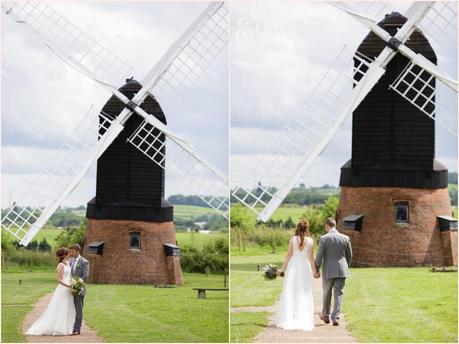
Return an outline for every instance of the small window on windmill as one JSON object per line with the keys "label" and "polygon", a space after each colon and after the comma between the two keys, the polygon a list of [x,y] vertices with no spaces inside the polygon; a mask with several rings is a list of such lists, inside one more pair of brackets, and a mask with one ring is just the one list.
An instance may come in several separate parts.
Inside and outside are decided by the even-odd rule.
{"label": "small window on windmill", "polygon": [[163,244],[165,251],[166,257],[173,256],[180,256],[180,247],[177,245],[169,243],[164,243],[166,244]]}
{"label": "small window on windmill", "polygon": [[90,254],[103,255],[104,247],[104,241],[95,241],[97,242],[93,242],[89,243],[88,248],[88,253]]}
{"label": "small window on windmill", "polygon": [[437,217],[439,224],[439,228],[441,232],[453,231],[457,231],[458,229],[458,220],[452,217],[448,216],[437,216]]}
{"label": "small window on windmill", "polygon": [[134,231],[129,233],[129,248],[132,249],[140,249],[141,247],[141,237],[140,232],[136,231]]}
{"label": "small window on windmill", "polygon": [[402,201],[404,202],[396,202],[395,205],[395,223],[409,223],[409,206],[408,202]]}
{"label": "small window on windmill", "polygon": [[359,214],[356,215],[352,214],[354,215],[350,215],[344,218],[343,223],[344,221],[344,228],[350,230],[352,230],[361,231],[362,227],[362,225],[363,215]]}

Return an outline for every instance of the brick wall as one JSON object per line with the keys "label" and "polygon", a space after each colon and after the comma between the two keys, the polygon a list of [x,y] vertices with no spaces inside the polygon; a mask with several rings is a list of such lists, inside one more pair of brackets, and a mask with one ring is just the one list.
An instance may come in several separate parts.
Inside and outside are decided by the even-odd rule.
{"label": "brick wall", "polygon": [[[176,243],[173,221],[157,223],[137,221],[88,219],[88,226],[85,238],[85,246],[83,254],[90,262],[90,281],[94,283],[132,283],[162,285],[171,284],[182,285],[182,273],[178,256],[171,272],[167,263],[163,243]],[[105,241],[104,254],[100,256],[87,253],[88,244],[95,241]],[[141,249],[129,249],[129,233],[132,231],[140,232],[141,238]]]}
{"label": "brick wall", "polygon": [[[451,215],[452,211],[449,195],[447,189],[420,189],[379,187],[342,187],[337,214],[339,231],[350,236],[354,255],[353,266],[406,266],[429,265],[442,266],[453,260],[453,247],[457,247],[457,236],[451,236],[452,240],[447,245],[439,230],[436,216],[441,215]],[[396,224],[394,205],[398,201],[409,201],[409,224]],[[344,229],[343,219],[350,214],[364,214],[361,232]]]}

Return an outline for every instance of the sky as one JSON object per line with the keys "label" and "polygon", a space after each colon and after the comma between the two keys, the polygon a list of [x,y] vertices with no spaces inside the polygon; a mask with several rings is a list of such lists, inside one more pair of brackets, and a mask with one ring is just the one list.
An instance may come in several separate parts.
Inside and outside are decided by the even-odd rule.
{"label": "sky", "polygon": [[[230,165],[232,184],[244,176],[284,125],[301,100],[309,94],[344,44],[350,49],[355,49],[369,31],[347,15],[325,3],[300,1],[266,1],[231,2],[231,34],[230,49],[223,51],[196,87],[181,95],[181,105],[166,115],[169,127],[194,145],[214,166],[227,173]],[[98,85],[64,64],[25,27],[15,23],[2,12],[2,207],[18,199],[25,194],[90,107],[100,108],[110,95]],[[203,2],[92,2],[73,1],[50,3],[63,15],[134,68],[136,78],[140,80],[207,5]],[[308,185],[338,184],[340,168],[351,156],[351,117],[349,117],[325,150],[300,181]],[[453,171],[457,171],[457,138],[437,124],[436,131],[436,158]],[[72,206],[84,204],[95,195],[95,166],[93,166],[82,182],[63,204]],[[443,52],[437,51],[440,69],[457,79],[457,45],[451,43]],[[188,193],[182,182],[169,175],[166,181],[166,194]],[[408,6],[407,2],[390,4],[391,10],[404,11]],[[229,162],[229,137],[231,141],[231,158]]]}
{"label": "sky", "polygon": [[[2,208],[26,195],[38,177],[47,167],[59,148],[91,107],[99,110],[111,95],[95,83],[63,63],[24,25],[17,24],[2,12]],[[73,2],[54,2],[48,3],[79,28],[135,69],[134,77],[139,81],[166,52],[169,47],[207,6],[207,2]],[[187,89],[180,94],[180,103],[171,110],[164,108],[169,128],[175,133],[186,139],[213,165],[222,171],[228,171],[229,157],[228,128],[229,124],[228,103],[228,50],[224,49],[194,88]],[[75,206],[87,203],[95,194],[95,163],[80,184],[65,201],[64,205]],[[186,183],[166,173],[166,195],[177,193],[187,193]]]}
{"label": "sky", "polygon": [[[264,1],[247,3],[236,2],[231,4],[231,48],[230,52],[231,70],[230,102],[231,106],[231,185],[245,185],[247,173],[275,138],[301,102],[309,94],[325,72],[344,44],[353,52],[369,31],[349,16],[326,3],[298,1]],[[351,116],[349,116],[334,138],[298,183],[302,182],[306,185],[317,186],[325,184],[338,185],[341,166],[351,158]],[[437,124],[436,129],[436,158],[452,171],[457,171],[457,138]],[[444,52],[436,49],[439,67],[457,80],[457,44],[448,44]],[[409,6],[408,2],[390,4],[388,12],[395,10],[403,13]],[[280,164],[276,169],[285,169]],[[435,49],[436,42],[431,42]]]}

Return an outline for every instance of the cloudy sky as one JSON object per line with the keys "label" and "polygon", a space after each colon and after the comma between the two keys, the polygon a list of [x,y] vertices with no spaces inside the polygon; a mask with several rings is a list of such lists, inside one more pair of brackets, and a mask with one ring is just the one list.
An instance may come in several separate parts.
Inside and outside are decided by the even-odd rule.
{"label": "cloudy sky", "polygon": [[[17,24],[2,12],[2,199],[2,206],[21,198],[47,166],[59,147],[71,133],[92,105],[98,109],[106,102],[110,95],[93,81],[88,79],[63,63],[24,25]],[[203,2],[74,2],[51,2],[50,5],[86,33],[135,69],[135,79],[141,80],[173,43],[209,3]],[[166,112],[167,124],[173,131],[191,142],[204,157],[223,172],[228,170],[229,151],[228,136],[228,50],[225,49],[195,87],[181,94],[180,104],[171,112]],[[66,201],[65,205],[83,205],[95,195],[95,165]],[[171,176],[166,180],[166,194],[186,192],[185,188]]]}
{"label": "cloudy sky", "polygon": [[[325,3],[298,1],[291,2],[265,1],[246,3],[235,2],[231,4],[231,90],[231,175],[232,185],[243,185],[246,174],[273,140],[299,104],[318,82],[344,44],[354,52],[369,31],[347,15]],[[340,168],[351,156],[351,117],[349,117],[341,129],[302,179],[306,185],[338,184]],[[453,171],[457,171],[457,138],[442,127],[436,125],[436,158]],[[449,44],[444,52],[436,50],[440,68],[457,80],[457,45]],[[410,3],[403,3],[391,3],[388,12],[394,10],[403,13]]]}

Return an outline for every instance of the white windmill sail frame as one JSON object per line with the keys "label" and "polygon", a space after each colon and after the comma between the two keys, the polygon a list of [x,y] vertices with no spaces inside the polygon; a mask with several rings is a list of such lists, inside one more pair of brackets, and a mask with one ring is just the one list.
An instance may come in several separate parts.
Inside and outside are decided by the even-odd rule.
{"label": "white windmill sail frame", "polygon": [[[212,14],[222,7],[225,3],[211,3],[206,9],[193,23],[187,31],[173,45],[164,58],[154,67],[145,80],[145,86],[130,100],[118,91],[114,86],[99,79],[92,71],[84,66],[76,67],[84,74],[92,78],[111,92],[127,106],[122,111],[111,124],[110,128],[100,137],[98,143],[92,148],[79,172],[71,175],[71,179],[60,192],[52,198],[50,203],[40,210],[40,216],[34,216],[33,222],[21,221],[20,229],[16,231],[11,230],[12,226],[8,229],[4,217],[2,221],[2,227],[18,238],[21,244],[26,246],[45,223],[62,202],[79,183],[91,165],[113,141],[122,129],[124,124],[134,112],[143,117],[145,121],[159,129],[170,138],[179,146],[214,175],[221,179],[226,180],[224,174],[209,163],[185,140],[176,135],[161,122],[138,106],[148,95],[153,86],[160,81],[162,76],[182,50],[186,49],[188,44],[193,38],[197,28],[207,19],[212,18]],[[214,204],[212,200],[206,202],[223,216],[227,217],[227,211],[222,211],[219,198],[218,205]],[[57,49],[53,50],[60,58],[67,59],[70,57],[62,54]],[[219,33],[227,36],[227,30]],[[12,207],[10,213],[14,212],[16,208]],[[201,69],[200,74],[205,71]],[[217,56],[213,54],[213,59]]]}
{"label": "white windmill sail frame", "polygon": [[[121,124],[98,112],[91,109],[79,124],[73,133],[64,143],[50,162],[48,171],[38,179],[21,199],[6,212],[2,219],[2,229],[6,230],[19,240],[21,245],[26,246],[38,231],[79,183],[89,169],[93,161],[97,159],[124,128]],[[104,134],[100,135],[100,129],[104,129]]]}
{"label": "white windmill sail frame", "polygon": [[45,3],[40,1],[2,1],[2,7],[7,15],[9,16],[16,22],[24,25],[40,38],[45,44],[49,48],[61,59],[68,65],[89,77],[101,83],[111,87],[116,88],[123,84],[125,79],[133,76],[134,69],[72,23],[57,11]]}
{"label": "white windmill sail frame", "polygon": [[[410,60],[407,66],[389,87],[425,114],[432,119],[435,120],[447,130],[457,137],[457,101],[458,81],[442,73],[438,67],[422,55],[414,52],[404,44],[406,41],[400,41],[400,45],[396,47],[399,52]],[[408,22],[403,26],[401,30],[408,27],[411,33],[418,27],[427,26],[426,21],[436,28],[437,34],[445,31],[436,24],[432,22],[434,20],[428,15],[434,11],[434,18],[438,19],[442,19],[442,22],[456,22],[456,26],[450,25],[457,30],[457,7],[455,11],[450,7],[442,3],[434,2],[429,2],[424,5],[428,10],[423,16],[419,17],[414,21],[409,11],[414,11],[411,7],[407,14],[408,18]],[[390,42],[392,38],[385,30],[380,27],[372,20],[349,10],[344,3],[336,6],[349,14],[386,42]],[[448,104],[444,105],[443,102],[435,102],[434,99],[436,92],[429,84],[434,77],[451,90],[443,90],[452,96],[444,98]],[[456,18],[445,18],[442,15],[442,10],[447,9]],[[446,119],[439,119],[441,116],[435,116],[435,111],[443,115]],[[424,83],[423,79],[430,80]]]}
{"label": "white windmill sail frame", "polygon": [[[368,70],[353,89],[353,94],[345,108],[337,117],[337,121],[330,127],[328,132],[317,144],[312,152],[306,156],[300,168],[285,180],[281,187],[270,195],[270,200],[264,204],[264,208],[260,211],[254,207],[248,206],[258,214],[258,219],[262,221],[266,221],[278,207],[291,189],[305,173],[312,163],[319,155],[335,135],[338,129],[345,119],[358,105],[370,91],[384,73],[387,65],[392,59],[396,55],[397,51],[387,46],[383,50],[370,66]],[[407,12],[409,19],[393,38],[401,43],[405,42],[416,28],[416,24],[423,18],[428,11],[432,3],[415,3],[410,6]],[[362,22],[374,24],[373,20],[369,18],[355,13],[351,10],[347,9],[352,14],[359,17]],[[246,205],[248,204],[235,194],[243,188],[237,187],[231,194]],[[245,190],[247,194],[251,191]],[[280,168],[285,168],[284,165]]]}
{"label": "white windmill sail frame", "polygon": [[[399,31],[403,31],[394,37],[404,37],[404,40],[399,40],[400,44],[397,48],[399,52],[408,58],[413,62],[432,74],[438,79],[457,92],[458,86],[457,80],[454,79],[442,73],[437,66],[420,54],[414,52],[404,44],[418,26],[422,20],[432,9],[433,3],[428,1],[423,7],[419,7],[418,11],[423,11],[424,15],[420,17],[413,16],[418,19],[412,19],[413,17],[409,16],[407,21]],[[345,4],[340,3],[340,4],[336,6],[349,14],[358,21],[366,26],[379,37],[388,43],[393,37],[386,31],[382,28],[378,26],[376,22],[357,13],[351,11],[347,9]]]}
{"label": "white windmill sail frame", "polygon": [[429,40],[432,43],[440,50],[445,51],[445,47],[451,43],[449,42],[457,42],[458,38],[458,23],[457,19],[458,11],[458,6],[457,1],[436,1],[423,19],[419,22],[418,26],[422,32]]}
{"label": "white windmill sail frame", "polygon": [[[142,80],[142,85],[148,89],[150,93],[156,97],[161,104],[167,103],[171,104],[171,94],[177,94],[183,86],[195,84],[209,65],[221,52],[227,44],[228,38],[229,23],[227,18],[228,14],[227,4],[224,2],[211,2],[206,9],[191,25],[173,45],[169,49],[165,55],[159,62]],[[217,34],[212,30],[218,30]],[[178,99],[174,99],[175,104]]]}
{"label": "white windmill sail frame", "polygon": [[[228,180],[222,172],[210,169],[207,165],[197,158],[196,154],[192,154],[177,143],[176,137],[166,135],[149,122],[145,120],[128,139],[128,141],[159,166],[172,174],[176,179],[180,180],[190,193],[198,195],[205,203],[228,220],[229,203],[227,195],[229,191]],[[167,150],[166,148],[167,160],[164,151],[167,143]]]}
{"label": "white windmill sail frame", "polygon": [[[375,63],[370,71],[370,62],[366,57],[360,54],[355,55],[344,47],[313,91],[298,108],[265,152],[263,156],[250,171],[247,179],[233,188],[232,196],[258,214],[258,219],[265,221],[283,200],[296,182],[299,175],[303,175],[310,165],[325,147],[341,125],[345,118],[339,115],[343,109],[352,105],[353,92],[360,92],[361,86],[360,82],[356,83],[355,78],[362,79],[369,71],[373,74],[381,75],[385,72]],[[247,185],[253,186],[257,183],[257,193],[249,189]],[[355,65],[353,60],[360,62]],[[260,211],[260,206],[265,209]]]}

